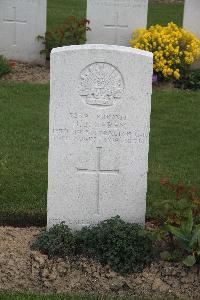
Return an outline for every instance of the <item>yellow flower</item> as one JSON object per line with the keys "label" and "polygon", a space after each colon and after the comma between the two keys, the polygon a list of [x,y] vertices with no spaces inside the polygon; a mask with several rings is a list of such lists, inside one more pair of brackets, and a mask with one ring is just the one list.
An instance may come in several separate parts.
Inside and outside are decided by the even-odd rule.
{"label": "yellow flower", "polygon": [[177,81],[180,77],[180,73],[176,70],[175,72],[174,70],[174,76],[176,80],[177,78]]}
{"label": "yellow flower", "polygon": [[130,42],[131,46],[135,48],[143,49],[148,51],[152,51],[154,55],[154,72],[158,73],[166,78],[172,78],[179,79],[181,75],[180,70],[184,70],[187,66],[192,64],[200,55],[200,40],[193,34],[184,29],[179,27],[171,21],[167,26],[162,26],[158,24],[147,29],[139,29],[133,32]]}

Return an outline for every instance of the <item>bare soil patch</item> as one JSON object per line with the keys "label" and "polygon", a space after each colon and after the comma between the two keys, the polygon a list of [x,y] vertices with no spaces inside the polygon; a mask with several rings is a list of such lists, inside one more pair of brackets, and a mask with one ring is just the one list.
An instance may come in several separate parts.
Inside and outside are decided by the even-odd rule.
{"label": "bare soil patch", "polygon": [[12,72],[3,76],[1,80],[21,82],[39,83],[43,84],[48,83],[50,79],[50,72],[49,63],[47,62],[45,66],[34,65],[26,63],[18,62],[13,62],[13,65]]}
{"label": "bare soil patch", "polygon": [[200,299],[200,267],[194,267],[191,269],[185,268],[182,264],[176,263],[170,263],[161,261],[153,263],[141,272],[124,277],[110,270],[108,266],[104,266],[91,260],[82,257],[71,259],[70,258],[49,260],[47,256],[43,255],[39,252],[30,250],[30,245],[35,237],[39,234],[42,229],[33,227],[26,228],[0,227],[0,290],[24,291],[27,290],[35,292],[42,292],[46,293],[53,292],[65,292],[99,294],[130,295],[150,295],[155,294],[159,295],[168,294],[180,296],[189,299]]}

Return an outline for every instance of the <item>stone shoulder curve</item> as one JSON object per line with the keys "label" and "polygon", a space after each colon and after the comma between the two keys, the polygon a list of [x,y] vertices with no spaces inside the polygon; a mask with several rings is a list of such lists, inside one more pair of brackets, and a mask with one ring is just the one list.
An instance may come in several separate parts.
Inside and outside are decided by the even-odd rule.
{"label": "stone shoulder curve", "polygon": [[128,53],[137,54],[143,56],[150,57],[148,58],[153,58],[153,53],[146,51],[130,47],[120,46],[115,45],[97,44],[87,44],[83,45],[79,45],[65,46],[52,49],[51,54],[52,55],[59,53],[70,51],[90,50],[100,50],[115,51],[119,51]]}

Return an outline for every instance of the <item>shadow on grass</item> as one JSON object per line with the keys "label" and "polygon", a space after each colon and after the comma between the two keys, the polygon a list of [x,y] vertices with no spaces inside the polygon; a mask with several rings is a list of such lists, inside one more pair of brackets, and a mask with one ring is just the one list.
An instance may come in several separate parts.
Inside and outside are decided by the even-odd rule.
{"label": "shadow on grass", "polygon": [[15,213],[1,212],[0,217],[0,226],[4,226],[23,227],[28,227],[32,226],[37,227],[42,227],[46,226],[47,215],[46,212],[42,212],[36,213],[35,212],[31,213],[21,213],[17,212]]}

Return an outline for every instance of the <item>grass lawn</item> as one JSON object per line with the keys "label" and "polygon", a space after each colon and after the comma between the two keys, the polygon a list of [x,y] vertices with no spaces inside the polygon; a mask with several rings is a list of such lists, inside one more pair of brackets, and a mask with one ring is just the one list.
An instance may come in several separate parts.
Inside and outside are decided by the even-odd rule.
{"label": "grass lawn", "polygon": [[[48,0],[48,11],[47,26],[48,30],[52,30],[64,22],[68,16],[73,15],[77,16],[79,18],[86,18],[86,4],[87,0]],[[156,4],[150,3],[148,11],[148,26],[158,23],[165,26],[168,22],[173,21],[177,24],[181,26],[183,17],[183,4]]]}
{"label": "grass lawn", "polygon": [[160,298],[154,297],[128,297],[124,298],[120,297],[112,297],[92,296],[86,296],[66,295],[44,295],[28,294],[24,294],[6,293],[0,293],[0,300],[174,300],[179,298],[169,297]]}
{"label": "grass lawn", "polygon": [[183,20],[183,12],[184,8],[183,4],[158,4],[151,4],[150,2],[149,6],[148,15],[148,27],[152,25],[158,24],[162,25],[166,25],[167,23],[172,21],[177,24],[177,25],[182,26]]}
{"label": "grass lawn", "polygon": [[166,199],[175,198],[174,193],[159,187],[159,178],[166,178],[174,183],[178,183],[179,180],[186,185],[194,185],[200,189],[200,178],[199,174],[200,166],[200,159],[199,155],[200,151],[200,120],[199,116],[200,112],[200,92],[189,92],[176,90],[178,91],[157,91],[153,92],[151,121],[150,142],[149,164],[147,201],[148,205],[147,210],[148,215],[152,216],[156,213],[151,209],[153,201],[161,201]]}
{"label": "grass lawn", "polygon": [[[0,219],[1,223],[6,220],[11,224],[45,224],[46,220],[47,163],[48,139],[48,109],[49,89],[49,85],[6,83],[0,82],[0,137],[1,141],[0,160]],[[154,212],[151,209],[151,203],[155,201],[161,201],[172,195],[162,190],[159,185],[159,178],[164,177],[176,182],[180,180],[186,184],[193,184],[200,188],[200,179],[199,175],[200,165],[199,152],[200,154],[200,92],[187,92],[175,90],[171,91],[154,91],[152,102],[149,168],[148,184],[147,207],[148,215],[153,216]]]}
{"label": "grass lawn", "polygon": [[0,158],[0,202],[1,212],[0,221],[3,221],[4,216],[17,223],[19,218],[24,223],[35,220],[35,225],[42,219],[43,224],[45,219],[46,205],[47,175],[47,160],[48,138],[48,113],[49,85],[13,84],[0,84],[0,137],[1,141]]}

